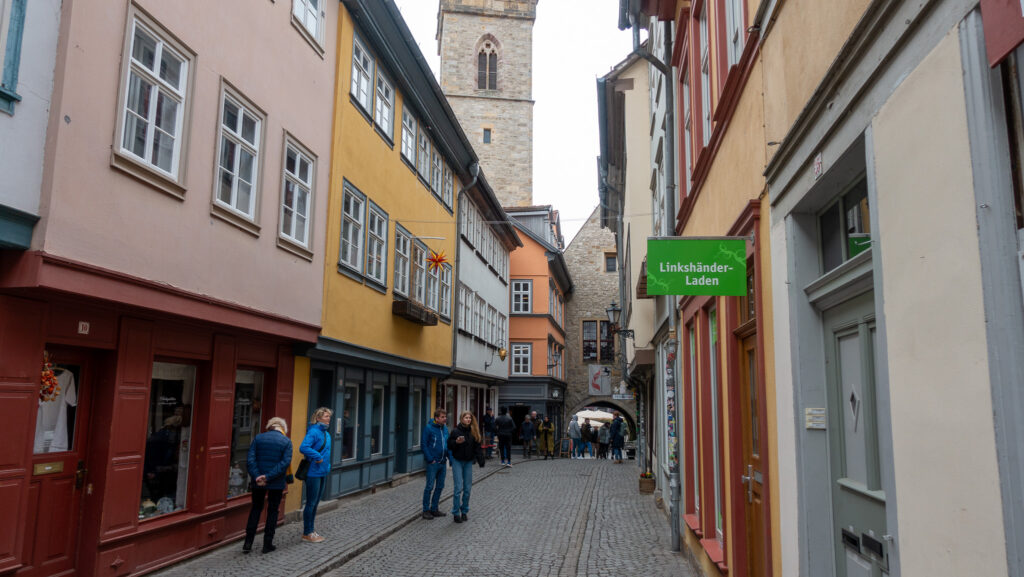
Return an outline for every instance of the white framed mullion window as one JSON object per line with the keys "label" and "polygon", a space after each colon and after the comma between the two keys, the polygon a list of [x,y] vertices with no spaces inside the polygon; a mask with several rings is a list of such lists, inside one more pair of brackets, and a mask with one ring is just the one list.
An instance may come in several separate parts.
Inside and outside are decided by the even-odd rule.
{"label": "white framed mullion window", "polygon": [[440,268],[436,266],[428,266],[427,277],[426,307],[435,312],[439,312],[439,297],[440,275]]}
{"label": "white framed mullion window", "polygon": [[293,15],[312,37],[319,42],[322,40],[321,36],[322,28],[321,23],[322,14],[320,5],[322,0],[293,0]]}
{"label": "white framed mullion window", "polygon": [[368,113],[372,110],[371,103],[373,88],[371,81],[374,72],[373,61],[359,37],[355,36],[353,41],[352,71],[350,92],[358,104]]}
{"label": "white framed mullion window", "polygon": [[390,82],[383,74],[378,67],[376,84],[374,121],[383,133],[387,135],[388,139],[393,138],[394,102],[395,97],[393,88]]}
{"label": "white framed mullion window", "polygon": [[738,63],[743,51],[744,37],[744,27],[743,0],[726,0],[726,23],[728,50],[728,65],[732,66]]}
{"label": "white framed mullion window", "polygon": [[177,179],[179,170],[189,61],[166,43],[159,35],[136,19],[132,26],[132,38],[129,51],[128,77],[124,89],[124,106],[122,110],[122,132],[120,151],[130,155],[152,168]]}
{"label": "white framed mullion window", "polygon": [[379,207],[368,201],[369,208],[366,226],[366,242],[365,273],[368,278],[382,285],[386,285],[388,215]]}
{"label": "white framed mullion window", "polygon": [[449,208],[452,207],[454,192],[454,174],[452,170],[446,166],[444,172],[444,180],[442,200],[445,206]]}
{"label": "white framed mullion window", "polygon": [[413,247],[412,279],[413,285],[412,294],[412,298],[421,304],[426,305],[426,285],[427,249],[425,245],[418,241],[415,241]]}
{"label": "white framed mullion window", "polygon": [[472,333],[472,311],[473,303],[472,292],[466,285],[461,285],[460,296],[460,306],[462,313],[462,323],[461,328],[467,332]]}
{"label": "white framed mullion window", "polygon": [[487,328],[485,337],[485,341],[492,344],[497,344],[497,310],[492,306],[488,305],[487,312]]}
{"label": "white framed mullion window", "polygon": [[363,242],[363,229],[365,221],[366,196],[346,183],[343,198],[343,217],[339,259],[339,263],[358,272],[362,272]]}
{"label": "white framed mullion window", "polygon": [[700,47],[701,104],[702,126],[702,142],[705,146],[709,143],[712,129],[711,98],[709,45],[709,34],[707,14],[707,4],[705,3],[699,17]]}
{"label": "white framed mullion window", "polygon": [[215,202],[222,207],[238,213],[250,220],[254,219],[257,184],[260,162],[260,146],[262,134],[262,117],[238,99],[225,92],[222,97],[218,165],[217,191],[215,197]]}
{"label": "white framed mullion window", "polygon": [[512,309],[512,313],[527,313],[531,312],[531,297],[532,281],[528,280],[512,280],[512,296],[513,294]]}
{"label": "white framed mullion window", "polygon": [[514,343],[511,345],[512,367],[512,375],[529,375],[531,371],[532,343]]}
{"label": "white framed mullion window", "polygon": [[401,151],[402,156],[415,167],[416,161],[416,139],[417,125],[415,117],[404,104],[402,114],[402,128]]}
{"label": "white framed mullion window", "polygon": [[395,243],[394,284],[393,289],[395,293],[408,297],[409,293],[410,269],[411,243],[411,237],[407,232],[396,226]]}
{"label": "white framed mullion window", "polygon": [[296,143],[288,141],[285,148],[285,168],[283,178],[283,189],[281,209],[281,221],[280,236],[303,247],[309,248],[309,218],[314,192],[315,158],[304,149],[300,148]]}
{"label": "white framed mullion window", "polygon": [[452,279],[452,267],[448,264],[443,264],[440,270],[440,294],[439,313],[443,318],[451,318]]}
{"label": "white framed mullion window", "polygon": [[685,161],[684,184],[687,196],[690,194],[690,182],[692,171],[692,135],[691,120],[692,112],[691,107],[690,88],[689,69],[685,69],[683,73],[682,95],[683,99],[684,131],[683,137],[684,143],[684,157]]}
{"label": "white framed mullion window", "polygon": [[432,191],[439,197],[442,195],[442,159],[435,145],[432,152],[431,175],[430,181]]}
{"label": "white framed mullion window", "polygon": [[417,166],[419,175],[424,181],[429,183],[430,171],[430,143],[429,139],[422,127],[418,135],[419,141],[418,162]]}
{"label": "white framed mullion window", "polygon": [[486,307],[484,299],[474,292],[473,315],[473,334],[482,339],[485,325],[485,311]]}

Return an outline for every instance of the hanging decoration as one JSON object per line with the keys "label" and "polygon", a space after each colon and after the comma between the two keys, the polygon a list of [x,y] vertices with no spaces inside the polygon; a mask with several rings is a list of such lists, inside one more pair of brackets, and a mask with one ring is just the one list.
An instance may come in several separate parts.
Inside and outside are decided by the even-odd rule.
{"label": "hanging decoration", "polygon": [[429,263],[429,267],[431,271],[441,268],[443,265],[448,263],[445,255],[443,251],[439,252],[431,250],[430,255],[427,259]]}
{"label": "hanging decoration", "polygon": [[53,369],[53,365],[48,354],[44,354],[44,361],[42,366],[39,396],[41,402],[47,402],[54,401],[58,398],[61,388]]}

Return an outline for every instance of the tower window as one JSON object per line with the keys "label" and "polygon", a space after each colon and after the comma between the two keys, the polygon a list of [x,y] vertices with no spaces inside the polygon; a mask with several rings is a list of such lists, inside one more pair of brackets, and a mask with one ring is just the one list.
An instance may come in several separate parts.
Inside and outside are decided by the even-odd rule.
{"label": "tower window", "polygon": [[478,89],[497,90],[497,51],[496,47],[492,42],[488,41],[483,44],[478,54]]}
{"label": "tower window", "polygon": [[483,130],[483,144],[487,144],[491,143],[491,129],[487,128],[486,128],[484,129]]}

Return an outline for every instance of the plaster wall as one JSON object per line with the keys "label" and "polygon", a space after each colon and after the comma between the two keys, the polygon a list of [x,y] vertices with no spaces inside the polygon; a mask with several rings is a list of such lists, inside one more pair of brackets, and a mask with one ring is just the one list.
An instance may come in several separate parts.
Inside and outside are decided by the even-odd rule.
{"label": "plaster wall", "polygon": [[954,28],[899,86],[873,121],[876,175],[884,293],[883,309],[887,328],[893,442],[902,575],[1007,575],[1003,513],[995,444],[978,239],[958,30]]}
{"label": "plaster wall", "polygon": [[[326,205],[331,147],[330,127],[336,63],[335,53],[338,4],[326,4],[324,54],[318,53],[292,23],[290,2],[262,3],[255,8],[242,0],[215,2],[138,0],[137,5],[196,54],[190,92],[191,114],[184,117],[190,132],[181,152],[186,163],[184,201],[111,167],[111,158],[118,122],[118,98],[128,25],[129,1],[94,3],[64,2],[62,51],[58,57],[41,211],[43,219],[36,228],[32,248],[73,260],[313,324],[320,324]],[[222,82],[228,82],[266,113],[256,217],[260,230],[254,235],[211,214],[216,177],[218,129]],[[309,232],[312,261],[277,247],[286,131],[317,157]],[[224,26],[244,12],[244,25]],[[254,37],[274,40],[252,43]]]}
{"label": "plaster wall", "polygon": [[[453,360],[452,323],[443,316],[436,326],[423,326],[392,314],[395,229],[399,224],[415,237],[421,237],[428,249],[448,255],[449,262],[454,260],[458,233],[454,214],[435,197],[410,166],[401,160],[397,125],[395,147],[387,141],[350,97],[354,22],[347,11],[342,10],[338,68],[338,90],[335,114],[335,142],[327,223],[324,277],[325,297],[322,335],[375,350],[434,364],[451,366]],[[386,287],[383,291],[343,273],[338,264],[340,244],[343,192],[346,181],[388,214]],[[404,95],[396,89],[396,112],[404,107]],[[378,66],[388,64],[372,51]],[[453,286],[452,315],[455,307]]]}
{"label": "plaster wall", "polygon": [[[31,214],[38,214],[43,171],[45,140],[50,108],[62,2],[58,0],[34,0],[27,3],[23,31],[20,63],[16,91],[22,100],[15,104],[13,117],[0,113],[0,199],[0,204]],[[6,53],[0,48],[0,55]]]}

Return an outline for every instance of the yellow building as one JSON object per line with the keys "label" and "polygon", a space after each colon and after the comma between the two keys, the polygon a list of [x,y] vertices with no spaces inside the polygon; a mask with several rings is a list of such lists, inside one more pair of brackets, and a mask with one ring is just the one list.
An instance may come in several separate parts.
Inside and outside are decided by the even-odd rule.
{"label": "yellow building", "polygon": [[[331,407],[332,468],[324,498],[362,490],[423,468],[419,434],[431,415],[438,379],[450,374],[453,361],[453,283],[457,281],[453,259],[457,245],[456,200],[461,189],[487,186],[478,176],[477,159],[395,5],[374,0],[344,0],[340,17],[333,153],[326,230],[318,232],[327,238],[322,331],[317,343],[297,359],[294,423],[306,423],[316,407]],[[296,426],[295,443],[297,448],[306,426]],[[431,266],[438,255],[444,255],[445,262]],[[289,509],[297,507],[299,498],[293,495]]]}

